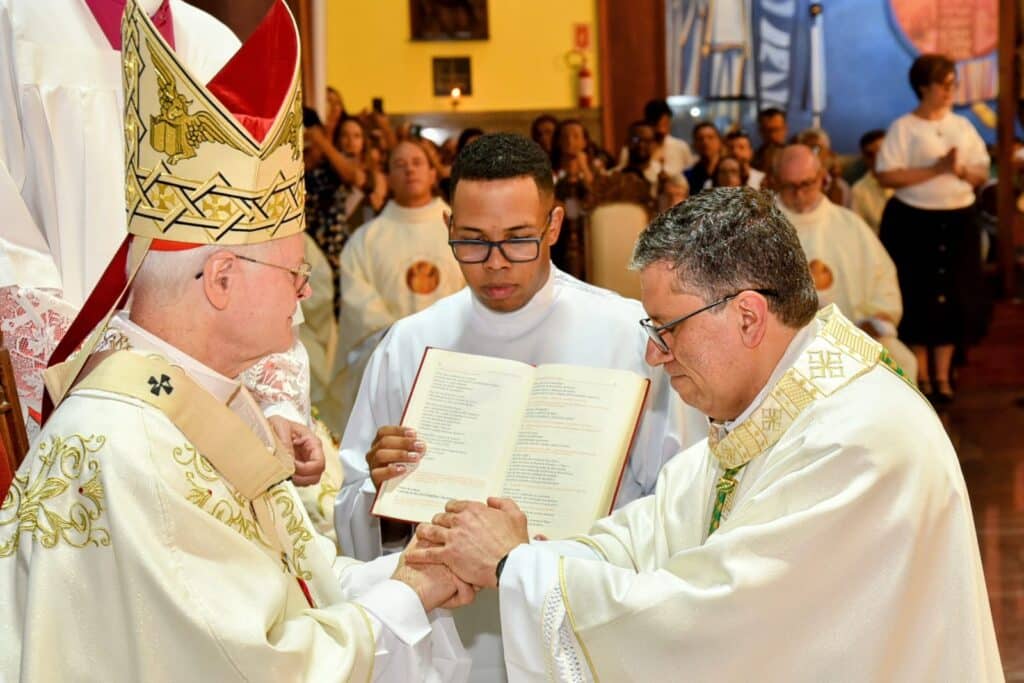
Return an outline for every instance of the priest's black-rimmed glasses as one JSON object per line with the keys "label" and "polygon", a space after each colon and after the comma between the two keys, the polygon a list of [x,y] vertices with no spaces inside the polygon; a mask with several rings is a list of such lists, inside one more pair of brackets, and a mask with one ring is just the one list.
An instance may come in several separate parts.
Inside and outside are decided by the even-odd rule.
{"label": "priest's black-rimmed glasses", "polygon": [[725,303],[737,297],[745,291],[753,291],[766,296],[778,296],[777,291],[770,289],[751,289],[740,291],[722,298],[697,310],[670,321],[657,327],[650,318],[641,319],[639,323],[649,338],[662,353],[671,353],[671,349],[661,335],[689,319],[703,312]]}
{"label": "priest's black-rimmed glasses", "polygon": [[[448,243],[456,260],[462,263],[475,264],[487,262],[490,258],[493,248],[497,248],[502,256],[510,263],[522,263],[534,261],[539,257],[541,243],[550,228],[553,209],[548,215],[544,228],[537,237],[518,237],[497,241],[478,239],[450,239]],[[518,226],[525,229],[531,226]]]}
{"label": "priest's black-rimmed glasses", "polygon": [[[232,252],[232,255],[241,260],[287,271],[293,275],[296,293],[301,293],[310,279],[312,269],[312,265],[304,260],[297,268],[292,268],[285,266],[255,259]],[[203,275],[203,271],[196,274],[194,279],[199,280]]]}

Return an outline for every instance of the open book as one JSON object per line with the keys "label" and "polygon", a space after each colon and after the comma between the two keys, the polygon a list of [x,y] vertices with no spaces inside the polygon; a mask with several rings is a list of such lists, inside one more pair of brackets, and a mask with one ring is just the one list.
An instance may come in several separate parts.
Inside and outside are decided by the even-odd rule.
{"label": "open book", "polygon": [[554,540],[586,533],[594,521],[610,512],[651,381],[628,371],[564,365],[533,366],[515,361],[427,348],[402,418],[402,425],[412,427],[426,446],[426,455],[410,473],[384,482],[372,509],[375,515],[411,522],[428,522],[451,498],[484,501],[489,495],[513,498],[528,517],[531,535],[541,533]]}

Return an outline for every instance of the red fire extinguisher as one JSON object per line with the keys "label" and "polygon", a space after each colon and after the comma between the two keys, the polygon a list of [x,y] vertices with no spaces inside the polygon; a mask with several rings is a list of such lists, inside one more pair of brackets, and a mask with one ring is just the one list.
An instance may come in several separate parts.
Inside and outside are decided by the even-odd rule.
{"label": "red fire extinguisher", "polygon": [[585,55],[578,70],[578,107],[581,109],[586,109],[593,106],[594,96],[594,81],[593,72],[588,68]]}

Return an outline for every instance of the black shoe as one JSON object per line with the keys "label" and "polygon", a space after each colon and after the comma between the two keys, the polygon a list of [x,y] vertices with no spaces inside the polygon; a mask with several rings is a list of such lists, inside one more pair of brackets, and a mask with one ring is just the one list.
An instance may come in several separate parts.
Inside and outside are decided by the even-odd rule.
{"label": "black shoe", "polygon": [[934,394],[932,396],[932,400],[933,404],[938,405],[947,406],[954,402],[955,394],[949,382],[937,382]]}
{"label": "black shoe", "polygon": [[930,400],[934,391],[933,385],[929,379],[919,379],[917,383],[918,388],[921,394]]}

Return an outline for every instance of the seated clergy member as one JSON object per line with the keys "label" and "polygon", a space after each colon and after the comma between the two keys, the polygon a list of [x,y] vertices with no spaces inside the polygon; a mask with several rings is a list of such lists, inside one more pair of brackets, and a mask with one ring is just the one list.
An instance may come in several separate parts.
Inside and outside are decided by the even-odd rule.
{"label": "seated clergy member", "polygon": [[[207,87],[192,79],[145,14],[130,0],[124,20],[128,221],[130,233],[56,354],[65,356],[99,322],[78,356],[47,371],[48,394],[57,406],[18,472],[0,515],[0,678],[25,681],[252,680],[370,680],[462,680],[468,667],[448,616],[428,613],[433,607],[467,601],[473,590],[440,571],[366,565],[335,556],[330,543],[315,534],[289,481],[294,465],[237,376],[264,355],[285,350],[293,343],[292,317],[297,301],[309,295],[304,252],[298,34],[285,2],[277,1],[247,43]],[[186,105],[200,123],[187,140],[170,135],[167,104]],[[202,187],[217,200],[169,206],[150,199]],[[109,316],[130,286],[130,310]],[[240,215],[226,217],[223,202],[235,202]],[[144,179],[153,194],[139,194]]]}
{"label": "seated clergy member", "polygon": [[[652,491],[661,467],[676,452],[706,433],[706,419],[673,396],[666,378],[644,364],[644,336],[635,326],[644,313],[638,302],[583,283],[551,267],[550,247],[557,239],[564,212],[554,205],[551,166],[541,148],[523,136],[495,133],[479,138],[456,158],[452,171],[453,211],[450,218],[452,245],[470,287],[396,323],[379,345],[367,367],[341,449],[345,480],[334,514],[340,543],[346,551],[363,560],[377,557],[393,531],[401,540],[409,527],[390,528],[368,512],[381,481],[403,473],[423,452],[421,443],[398,426],[425,348],[432,347],[511,359],[533,364],[562,363],[629,370],[652,378],[647,404],[616,501],[620,505]],[[470,645],[474,660],[474,676],[487,681],[503,675],[496,608],[488,616],[485,605],[476,606],[477,616],[456,613],[461,636]]]}
{"label": "seated clergy member", "polygon": [[388,177],[393,196],[377,218],[358,229],[345,245],[341,255],[341,302],[338,359],[340,374],[334,381],[329,404],[321,410],[328,425],[340,433],[344,428],[358,390],[363,370],[379,339],[395,321],[425,308],[438,300],[463,288],[465,283],[459,268],[448,247],[444,219],[448,206],[442,199],[432,196],[437,174],[421,141],[405,140],[391,151]]}
{"label": "seated clergy member", "polygon": [[912,381],[916,381],[917,366],[914,354],[897,337],[897,328],[903,309],[895,265],[877,237],[860,217],[851,211],[828,201],[822,190],[825,174],[818,157],[810,148],[803,145],[787,146],[776,158],[773,176],[779,204],[783,213],[795,228],[808,262],[821,306],[834,302],[844,315],[881,343]]}
{"label": "seated clergy member", "polygon": [[660,215],[639,238],[632,260],[641,273],[650,363],[662,366],[680,396],[713,417],[710,437],[668,462],[654,492],[596,523],[589,535],[572,542],[528,543],[525,518],[511,501],[454,502],[429,525],[419,525],[416,537],[441,545],[407,552],[407,561],[442,561],[472,585],[499,588],[506,663],[513,680],[698,681],[997,681],[1002,675],[971,511],[956,453],[930,404],[884,362],[884,349],[832,307],[818,313],[816,295],[797,236],[769,197],[748,187],[707,191]]}

